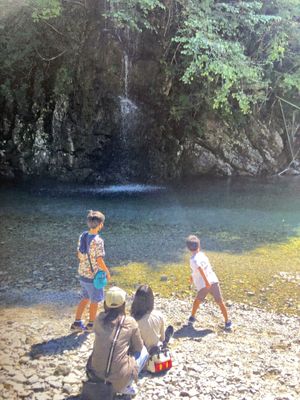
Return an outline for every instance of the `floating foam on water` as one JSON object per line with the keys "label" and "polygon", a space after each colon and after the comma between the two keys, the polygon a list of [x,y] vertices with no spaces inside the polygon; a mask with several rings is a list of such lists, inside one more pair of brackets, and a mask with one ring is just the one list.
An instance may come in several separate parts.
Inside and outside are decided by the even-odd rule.
{"label": "floating foam on water", "polygon": [[149,185],[135,184],[129,184],[125,185],[113,185],[106,187],[95,189],[93,190],[102,193],[140,193],[158,191],[166,189],[162,186]]}
{"label": "floating foam on water", "polygon": [[55,188],[39,188],[39,193],[52,193],[71,194],[75,193],[82,194],[88,193],[95,194],[138,194],[156,192],[166,190],[166,187],[162,186],[155,185],[133,184],[120,184],[118,185],[112,185],[104,187],[93,187],[89,186],[85,187],[83,186],[75,187],[69,186],[61,187],[59,186]]}

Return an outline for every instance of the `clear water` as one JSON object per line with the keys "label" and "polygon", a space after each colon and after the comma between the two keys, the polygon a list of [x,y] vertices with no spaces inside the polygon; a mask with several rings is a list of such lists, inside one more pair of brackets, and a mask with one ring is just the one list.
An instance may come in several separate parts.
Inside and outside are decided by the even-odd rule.
{"label": "clear water", "polygon": [[76,283],[76,247],[79,234],[86,229],[85,222],[87,210],[92,209],[101,210],[107,217],[102,235],[105,241],[107,255],[105,260],[109,266],[124,265],[132,261],[149,263],[154,266],[161,263],[179,262],[182,258],[185,250],[185,237],[191,233],[199,234],[202,239],[202,245],[205,249],[217,251],[242,252],[269,243],[284,242],[290,237],[300,235],[300,179],[296,177],[288,178],[256,179],[245,178],[227,179],[203,179],[195,182],[169,187],[135,185],[123,186],[112,186],[103,188],[87,186],[25,184],[17,186],[2,185],[0,195],[0,247],[1,251],[0,266],[0,277],[3,285],[31,286],[37,282],[48,287],[73,287]]}

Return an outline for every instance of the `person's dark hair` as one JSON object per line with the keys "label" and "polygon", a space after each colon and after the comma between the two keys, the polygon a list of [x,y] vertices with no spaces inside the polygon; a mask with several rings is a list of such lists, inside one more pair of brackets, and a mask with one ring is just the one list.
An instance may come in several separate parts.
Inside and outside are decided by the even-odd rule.
{"label": "person's dark hair", "polygon": [[93,229],[100,225],[100,223],[104,223],[105,219],[105,216],[99,211],[95,211],[91,210],[88,212],[87,219],[87,224],[90,229]]}
{"label": "person's dark hair", "polygon": [[152,311],[154,307],[154,297],[152,289],[147,285],[140,285],[135,294],[131,309],[131,314],[136,320],[140,320],[145,314]]}
{"label": "person's dark hair", "polygon": [[104,310],[106,315],[105,316],[103,320],[105,326],[109,324],[117,319],[120,319],[121,315],[125,315],[125,302],[120,306],[116,308],[110,308],[107,306],[105,300],[104,303]]}
{"label": "person's dark hair", "polygon": [[187,248],[191,251],[194,251],[200,248],[200,239],[195,235],[190,235],[186,240],[186,244]]}

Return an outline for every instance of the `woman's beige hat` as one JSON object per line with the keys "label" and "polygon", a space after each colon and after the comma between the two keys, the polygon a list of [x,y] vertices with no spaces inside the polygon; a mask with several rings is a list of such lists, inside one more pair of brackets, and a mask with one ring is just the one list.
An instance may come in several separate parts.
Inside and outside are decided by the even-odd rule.
{"label": "woman's beige hat", "polygon": [[107,307],[112,308],[116,308],[121,306],[125,302],[126,298],[126,292],[122,289],[118,287],[114,286],[116,287],[111,287],[107,292],[106,291],[105,300]]}

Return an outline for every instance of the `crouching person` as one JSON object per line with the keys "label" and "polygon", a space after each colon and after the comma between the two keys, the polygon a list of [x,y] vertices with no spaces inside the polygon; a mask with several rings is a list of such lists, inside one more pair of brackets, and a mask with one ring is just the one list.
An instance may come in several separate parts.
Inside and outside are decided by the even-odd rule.
{"label": "crouching person", "polygon": [[[90,359],[90,370],[94,376],[112,385],[113,393],[120,393],[133,396],[137,393],[132,385],[133,380],[137,381],[138,373],[142,370],[148,359],[148,353],[143,343],[137,323],[132,317],[125,315],[125,310],[126,292],[118,287],[112,287],[107,292],[105,297],[104,308],[105,312],[99,314],[96,319],[94,324],[95,340],[92,355]],[[107,371],[107,365],[111,357],[111,363],[109,371]],[[113,352],[111,350],[113,345]]]}
{"label": "crouching person", "polygon": [[172,326],[168,326],[165,331],[165,321],[162,313],[154,308],[154,295],[150,286],[146,285],[140,285],[137,290],[134,297],[131,309],[131,314],[137,322],[141,333],[141,336],[148,351],[148,352],[154,347],[161,345],[165,348],[173,334],[174,330]]}

